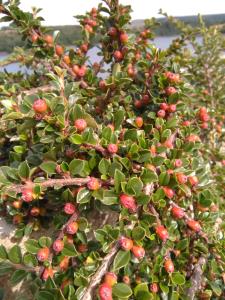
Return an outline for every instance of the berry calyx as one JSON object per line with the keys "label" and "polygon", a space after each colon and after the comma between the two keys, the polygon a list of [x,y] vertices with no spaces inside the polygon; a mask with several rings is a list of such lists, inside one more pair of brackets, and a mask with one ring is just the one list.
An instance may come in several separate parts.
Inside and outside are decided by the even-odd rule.
{"label": "berry calyx", "polygon": [[130,238],[122,237],[121,237],[119,241],[120,246],[123,250],[127,251],[131,250],[133,246],[133,242]]}
{"label": "berry calyx", "polygon": [[71,215],[75,213],[76,209],[75,205],[72,203],[69,202],[65,204],[64,208],[64,212],[69,215]]}
{"label": "berry calyx", "polygon": [[162,225],[158,225],[156,228],[156,233],[159,238],[164,242],[169,238],[169,235],[167,229]]}
{"label": "berry calyx", "polygon": [[101,186],[101,185],[98,179],[94,177],[91,177],[88,183],[87,182],[87,186],[89,190],[94,190],[92,191],[98,190]]}
{"label": "berry calyx", "polygon": [[104,283],[100,285],[99,288],[99,294],[100,300],[113,300],[112,295],[112,287],[105,283]]}
{"label": "berry calyx", "polygon": [[45,113],[48,109],[48,107],[46,101],[43,99],[38,99],[36,100],[35,100],[32,107],[33,107],[33,110],[37,113],[41,113],[39,114]]}
{"label": "berry calyx", "polygon": [[74,221],[70,223],[66,226],[66,232],[71,235],[74,235],[78,230],[78,223]]}
{"label": "berry calyx", "polygon": [[133,254],[136,258],[141,259],[145,256],[145,251],[143,247],[136,245],[134,245],[131,250]]}
{"label": "berry calyx", "polygon": [[104,283],[111,287],[115,285],[117,282],[117,276],[116,274],[112,272],[109,272],[105,274],[104,279]]}
{"label": "berry calyx", "polygon": [[37,258],[40,262],[44,262],[44,261],[48,260],[50,252],[49,248],[48,247],[44,247],[40,249],[39,249],[37,253]]}
{"label": "berry calyx", "polygon": [[87,122],[83,119],[77,119],[76,121],[75,119],[74,126],[77,130],[79,132],[81,132],[85,130],[87,126]]}
{"label": "berry calyx", "polygon": [[135,213],[137,211],[137,207],[136,200],[133,196],[125,195],[127,194],[123,194],[121,195],[120,196],[120,203],[124,208],[128,209],[130,213]]}
{"label": "berry calyx", "polygon": [[173,206],[171,210],[172,216],[177,219],[180,219],[184,217],[185,213],[183,209],[177,206]]}

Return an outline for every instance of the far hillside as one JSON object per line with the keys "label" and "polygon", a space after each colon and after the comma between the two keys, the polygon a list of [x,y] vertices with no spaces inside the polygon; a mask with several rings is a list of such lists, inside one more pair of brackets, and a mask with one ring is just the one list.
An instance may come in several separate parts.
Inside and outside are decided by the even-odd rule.
{"label": "far hillside", "polygon": [[[24,46],[24,41],[22,41],[19,35],[16,30],[10,27],[5,27],[0,30],[0,52],[11,52],[15,46]],[[65,45],[72,45],[76,39],[80,39],[80,27],[77,25],[67,25],[63,26],[52,26],[48,27],[50,33],[58,29],[61,33],[59,40],[59,42]],[[161,25],[155,30],[156,36],[172,36],[177,34],[180,32],[164,18],[160,18],[156,20],[159,21]],[[224,34],[225,32],[225,14],[218,14],[214,15],[208,15],[202,16],[207,26],[215,25],[220,24],[224,24]],[[198,22],[198,16],[184,16],[182,17],[176,17],[179,19],[192,26],[196,26]],[[144,20],[134,20],[131,25],[132,30],[136,30],[142,28],[144,24]]]}

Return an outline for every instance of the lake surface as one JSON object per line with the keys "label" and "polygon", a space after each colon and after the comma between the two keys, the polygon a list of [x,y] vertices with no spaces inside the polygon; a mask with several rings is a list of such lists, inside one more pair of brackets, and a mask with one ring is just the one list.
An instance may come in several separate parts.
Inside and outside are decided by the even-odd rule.
{"label": "lake surface", "polygon": [[[157,37],[153,42],[156,46],[157,47],[161,49],[165,49],[170,45],[172,40],[176,38],[176,36],[172,36],[170,37]],[[4,69],[4,68],[9,72],[16,72],[20,70],[20,71],[25,72],[26,70],[26,68],[19,65],[19,63],[13,63],[3,68],[0,67],[0,71],[1,73]],[[89,53],[90,61],[93,62],[97,61],[96,62],[100,61],[101,58],[97,55],[98,49],[95,47],[89,51]],[[0,51],[0,60],[2,60],[6,58],[8,54],[6,53],[1,53]]]}

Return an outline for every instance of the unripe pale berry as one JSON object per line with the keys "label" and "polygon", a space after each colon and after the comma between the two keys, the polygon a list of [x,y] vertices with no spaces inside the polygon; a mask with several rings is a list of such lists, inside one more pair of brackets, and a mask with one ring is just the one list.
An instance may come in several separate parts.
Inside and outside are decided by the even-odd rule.
{"label": "unripe pale berry", "polygon": [[66,226],[66,232],[69,234],[74,235],[78,230],[78,223],[74,221],[70,223]]}
{"label": "unripe pale berry", "polygon": [[75,119],[74,126],[77,130],[77,131],[81,132],[85,130],[87,126],[87,122],[83,119],[77,119],[76,121]]}
{"label": "unripe pale berry", "polygon": [[122,237],[121,237],[119,241],[120,246],[123,250],[127,251],[131,250],[133,246],[133,242],[130,238]]}
{"label": "unripe pale berry", "polygon": [[194,186],[198,184],[198,180],[197,176],[189,176],[188,179],[191,185]]}
{"label": "unripe pale berry", "polygon": [[48,109],[48,107],[46,101],[43,99],[38,99],[34,101],[33,106],[32,106],[34,111],[37,113],[45,113]]}
{"label": "unripe pale berry", "polygon": [[69,215],[75,214],[74,213],[76,210],[76,208],[74,204],[69,202],[65,204],[64,208],[64,212]]}
{"label": "unripe pale berry", "polygon": [[128,209],[130,213],[135,213],[137,211],[137,207],[136,200],[133,196],[125,195],[127,194],[123,194],[121,195],[120,196],[120,203],[124,208]]}
{"label": "unripe pale berry", "polygon": [[165,242],[169,237],[169,235],[167,229],[162,225],[158,225],[156,228],[156,233],[159,238],[163,241]]}
{"label": "unripe pale berry", "polygon": [[50,252],[49,248],[48,247],[44,247],[40,249],[39,249],[37,253],[37,258],[40,262],[44,262],[44,261],[48,260]]}
{"label": "unripe pale berry", "polygon": [[136,258],[141,259],[145,256],[145,251],[143,247],[136,245],[134,245],[131,250],[133,254]]}

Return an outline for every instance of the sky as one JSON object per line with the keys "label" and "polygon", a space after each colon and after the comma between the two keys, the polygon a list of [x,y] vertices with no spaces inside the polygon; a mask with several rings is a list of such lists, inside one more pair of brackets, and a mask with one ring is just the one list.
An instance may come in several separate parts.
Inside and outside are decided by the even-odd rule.
{"label": "sky", "polygon": [[[151,17],[157,17],[158,10],[161,8],[170,15],[174,16],[203,14],[210,14],[225,13],[225,0],[155,0],[119,0],[123,4],[131,4],[133,9],[132,19],[145,19]],[[46,25],[67,25],[76,23],[76,20],[72,16],[82,14],[93,7],[95,7],[101,0],[21,0],[21,8],[29,12],[32,6],[44,9],[40,14],[44,17]]]}

